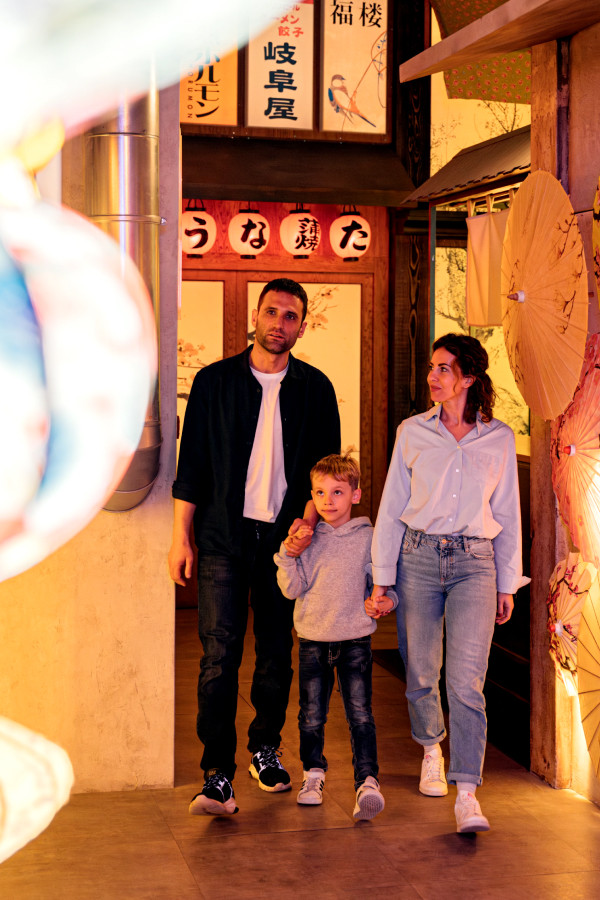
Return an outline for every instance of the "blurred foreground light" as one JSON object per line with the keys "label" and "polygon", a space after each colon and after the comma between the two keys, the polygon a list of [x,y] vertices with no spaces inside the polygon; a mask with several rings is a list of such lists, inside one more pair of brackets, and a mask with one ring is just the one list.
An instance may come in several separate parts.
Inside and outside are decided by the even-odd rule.
{"label": "blurred foreground light", "polygon": [[50,419],[46,390],[40,329],[22,275],[0,244],[0,418],[2,433],[0,448],[0,543],[21,529],[24,510],[38,491],[45,466]]}
{"label": "blurred foreground light", "polygon": [[64,750],[40,735],[10,720],[0,717],[0,863],[5,860],[37,836],[49,825],[57,811],[68,801],[73,781],[73,770],[68,757]]}
{"label": "blurred foreground light", "polygon": [[[11,0],[0,0],[0,85],[0,154],[3,147],[14,147],[25,134],[56,116],[63,121],[70,136],[122,103],[124,99],[142,95],[155,86],[162,88],[179,81],[182,72],[197,60],[200,52],[224,53],[257,34],[271,21],[293,5],[289,0],[220,0],[198,0],[193,4],[183,0],[126,0],[27,0],[18,4]],[[150,71],[155,72],[155,84],[150,83]]]}
{"label": "blurred foreground light", "polygon": [[[119,483],[138,444],[155,382],[157,366],[156,330],[151,302],[141,275],[128,257],[121,254],[115,242],[76,212],[36,200],[31,187],[31,203],[0,207],[0,241],[22,276],[42,335],[46,401],[50,424],[45,465],[38,490],[19,512],[13,511],[10,531],[0,543],[0,581],[33,566],[84,527],[94,516]],[[10,442],[0,442],[0,471],[9,479],[15,459]],[[11,294],[0,289],[0,309],[7,315]],[[23,457],[31,453],[31,441],[21,436]],[[3,187],[0,166],[0,195],[7,196],[14,186]],[[31,358],[32,379],[42,363]],[[22,185],[13,189],[20,199],[27,189]],[[6,395],[7,386],[1,384],[0,395]]]}

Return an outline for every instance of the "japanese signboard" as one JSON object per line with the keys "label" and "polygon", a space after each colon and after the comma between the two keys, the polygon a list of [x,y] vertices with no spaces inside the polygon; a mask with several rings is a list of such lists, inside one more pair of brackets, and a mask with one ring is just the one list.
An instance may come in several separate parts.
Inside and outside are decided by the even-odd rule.
{"label": "japanese signboard", "polygon": [[386,103],[387,91],[387,29],[388,7],[387,0],[380,2],[365,2],[361,0],[347,0],[343,2],[323,1],[323,50],[321,76],[321,130],[328,131],[368,134],[385,134],[387,127]]}
{"label": "japanese signboard", "polygon": [[238,60],[237,49],[223,56],[208,52],[199,56],[194,66],[189,68],[180,84],[180,124],[237,126],[237,82]]}
{"label": "japanese signboard", "polygon": [[249,43],[247,55],[247,107],[246,126],[283,129],[310,129],[314,128],[313,115],[314,8],[313,0],[306,0],[296,4],[284,15],[276,19],[260,36]]}

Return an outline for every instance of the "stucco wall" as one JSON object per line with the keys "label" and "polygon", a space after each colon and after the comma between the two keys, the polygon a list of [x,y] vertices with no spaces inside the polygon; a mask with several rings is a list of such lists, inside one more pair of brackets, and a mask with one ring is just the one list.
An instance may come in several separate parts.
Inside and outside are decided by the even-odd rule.
{"label": "stucco wall", "polygon": [[137,509],[123,513],[100,512],[80,534],[46,560],[25,573],[0,585],[0,645],[3,651],[0,672],[0,712],[56,741],[68,751],[76,774],[75,791],[124,789],[172,784],[173,771],[174,693],[174,590],[167,573],[166,559],[171,527],[170,487],[174,470],[177,299],[178,285],[177,221],[179,206],[179,139],[177,87],[161,95],[161,215],[168,221],[161,231],[161,265],[160,356],[163,445],[159,478],[148,499]]}

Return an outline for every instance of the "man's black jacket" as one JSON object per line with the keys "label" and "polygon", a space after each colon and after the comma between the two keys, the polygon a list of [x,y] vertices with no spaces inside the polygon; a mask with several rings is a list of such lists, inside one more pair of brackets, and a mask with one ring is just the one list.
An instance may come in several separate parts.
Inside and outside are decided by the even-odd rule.
{"label": "man's black jacket", "polygon": [[[194,529],[196,545],[202,553],[236,556],[240,554],[246,476],[261,404],[262,388],[248,366],[252,345],[241,354],[209,365],[198,372],[192,385],[183,427],[176,480],[173,485],[173,497],[195,504]],[[302,516],[306,502],[310,499],[309,469],[323,456],[340,451],[340,422],[337,402],[332,384],[322,372],[290,355],[288,370],[280,387],[280,404],[287,489],[274,529],[273,544],[276,551],[294,518]]]}

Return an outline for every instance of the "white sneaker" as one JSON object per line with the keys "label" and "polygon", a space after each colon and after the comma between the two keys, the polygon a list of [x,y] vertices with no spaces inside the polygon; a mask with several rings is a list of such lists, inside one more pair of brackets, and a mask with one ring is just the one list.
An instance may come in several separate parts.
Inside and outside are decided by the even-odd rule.
{"label": "white sneaker", "polygon": [[301,790],[297,793],[297,803],[301,805],[319,805],[322,803],[325,774],[324,770],[317,768],[313,768],[308,771],[303,771],[303,782]]}
{"label": "white sneaker", "polygon": [[385,801],[377,781],[373,776],[368,776],[365,780],[359,787],[356,794],[356,803],[353,814],[354,820],[369,820],[373,818],[384,809]]}
{"label": "white sneaker", "polygon": [[490,830],[489,820],[482,814],[480,804],[476,799],[475,795],[467,791],[459,791],[457,797],[455,805],[455,813],[457,824],[457,833],[481,832]]}
{"label": "white sneaker", "polygon": [[444,760],[442,755],[436,756],[429,754],[425,755],[422,763],[419,790],[422,794],[429,796],[447,796],[448,790],[444,769]]}

